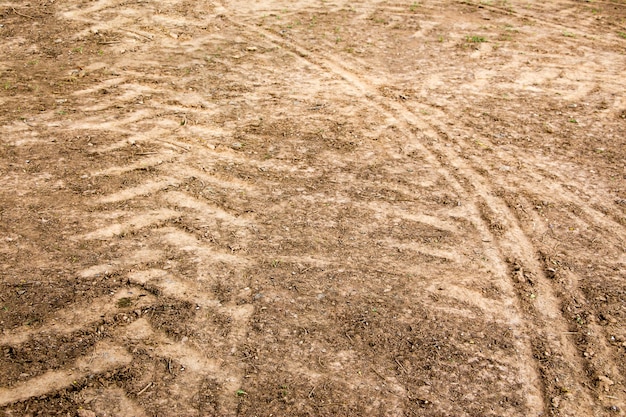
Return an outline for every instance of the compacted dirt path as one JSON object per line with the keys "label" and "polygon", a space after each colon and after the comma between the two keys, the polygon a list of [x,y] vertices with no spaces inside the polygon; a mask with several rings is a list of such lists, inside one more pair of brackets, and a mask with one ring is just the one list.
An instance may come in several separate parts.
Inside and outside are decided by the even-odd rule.
{"label": "compacted dirt path", "polygon": [[0,414],[8,416],[60,415],[65,416],[626,416],[626,3],[622,1],[424,1],[334,0],[292,1],[85,0],[12,2],[1,0],[0,13]]}

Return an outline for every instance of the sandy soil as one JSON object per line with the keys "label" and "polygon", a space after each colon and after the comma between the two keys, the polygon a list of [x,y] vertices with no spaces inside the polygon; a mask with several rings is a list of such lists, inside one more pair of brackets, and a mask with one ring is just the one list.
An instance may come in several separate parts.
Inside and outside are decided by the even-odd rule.
{"label": "sandy soil", "polygon": [[626,1],[492,1],[270,0],[256,1],[154,0],[0,0],[0,415],[10,416],[626,416]]}

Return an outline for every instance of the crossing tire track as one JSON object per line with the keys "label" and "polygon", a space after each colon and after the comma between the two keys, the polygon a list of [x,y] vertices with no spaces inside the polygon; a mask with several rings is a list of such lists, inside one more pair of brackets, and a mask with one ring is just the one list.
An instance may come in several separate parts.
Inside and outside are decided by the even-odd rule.
{"label": "crossing tire track", "polygon": [[[517,55],[508,65],[467,71],[474,59],[490,62],[496,44],[474,45],[467,38],[482,15],[494,20],[498,5],[472,14],[467,24],[441,25],[457,13],[445,2],[412,5],[386,1],[328,2],[318,5],[271,0],[253,3],[74,1],[54,8],[54,18],[69,25],[62,38],[37,41],[69,64],[58,68],[49,86],[35,81],[54,97],[36,112],[2,125],[0,176],[15,191],[2,192],[0,262],[3,281],[0,304],[16,310],[1,316],[0,344],[5,356],[6,385],[0,385],[0,407],[8,413],[76,412],[83,407],[97,414],[170,415],[601,415],[623,409],[620,290],[584,272],[583,264],[589,263],[618,282],[624,234],[619,209],[608,211],[602,188],[591,192],[548,158],[532,160],[532,150],[485,153],[497,143],[479,137],[485,126],[473,122],[446,83],[480,105],[517,86],[564,93],[567,102],[592,94],[596,101],[616,85],[617,64],[599,76],[594,61],[563,78],[559,53],[531,52],[529,60],[547,59],[539,78],[531,78]],[[422,52],[444,66],[431,75],[432,65],[419,72],[419,78],[439,85],[410,91],[409,62]],[[15,103],[34,87],[10,69],[4,89]],[[49,352],[30,370],[28,362],[47,339],[51,346],[82,346],[61,359]],[[414,40],[440,33],[460,38],[439,48],[450,62],[434,57],[432,44],[417,45]],[[18,61],[14,68],[38,69],[40,64],[15,50],[19,37],[0,47]],[[551,39],[567,25],[536,19],[548,27],[529,38],[530,45]],[[577,39],[563,35],[566,44],[613,48],[612,40]],[[502,15],[487,30],[500,33],[496,24],[519,24],[525,17]],[[593,239],[571,238],[557,223],[585,231]],[[68,284],[68,290],[42,285],[42,276]],[[528,159],[515,175],[498,168],[515,166],[515,157]],[[592,247],[618,261],[593,262]],[[603,117],[619,116],[617,94]],[[366,27],[377,39],[359,38]],[[582,247],[585,251],[577,261],[569,255]],[[28,39],[30,29],[10,28]],[[619,136],[619,121],[607,124]],[[22,13],[10,22],[31,20]],[[498,92],[486,91],[494,79]],[[498,68],[512,77],[499,79]],[[21,313],[31,307],[40,315]]]}
{"label": "crossing tire track", "polygon": [[[411,135],[410,128],[416,124],[421,127],[413,115],[394,105],[383,98],[377,96],[376,92],[367,81],[346,69],[344,65],[333,56],[327,58],[321,54],[313,54],[299,46],[294,40],[284,41],[271,32],[263,31],[245,23],[235,22],[244,27],[250,32],[260,33],[271,41],[283,47],[291,50],[298,56],[305,60],[337,74],[361,96],[366,98],[371,105],[376,107],[380,111],[387,112],[390,118],[404,120],[405,125],[403,134]],[[538,413],[548,401],[541,398],[541,394],[537,394],[530,389],[526,394],[528,401],[527,405],[532,413]],[[423,147],[418,144],[417,147],[429,161],[435,160],[437,156],[441,156],[430,149]],[[505,279],[507,278],[506,268],[503,264],[501,253],[497,253],[496,258],[492,260],[499,268]],[[532,375],[535,371],[531,368],[519,370],[525,380],[535,382],[538,378]],[[454,176],[449,171],[445,175],[450,183],[456,183]],[[490,242],[493,237],[491,232],[484,228],[484,232]],[[533,357],[529,349],[519,346],[519,348],[525,350],[528,357]],[[574,360],[571,350],[566,353],[569,360]],[[466,199],[468,194],[462,193],[457,182],[457,189]],[[513,292],[512,288],[507,284],[506,292]],[[484,199],[490,193],[479,193]],[[577,394],[585,395],[581,388]],[[495,201],[488,201],[488,204],[493,205]],[[470,180],[470,184],[474,185],[475,180]],[[450,156],[446,155],[443,157],[449,160]],[[556,302],[550,307],[554,310]],[[531,327],[527,323],[523,326]],[[511,247],[506,249],[515,249]]]}
{"label": "crossing tire track", "polygon": [[[560,316],[560,300],[554,294],[554,290],[544,274],[541,266],[537,262],[538,255],[535,249],[528,253],[517,253],[517,244],[522,243],[522,247],[533,248],[532,244],[525,235],[515,216],[511,213],[504,202],[493,198],[494,192],[481,183],[481,176],[472,171],[473,167],[464,164],[454,151],[440,147],[431,147],[428,151],[433,152],[442,159],[450,161],[451,165],[459,172],[463,173],[459,183],[463,183],[465,178],[469,178],[469,191],[477,191],[489,207],[497,207],[500,214],[504,216],[509,228],[514,229],[514,236],[505,240],[500,237],[500,242],[504,246],[499,259],[509,259],[510,255],[524,259],[524,264],[531,264],[532,274],[542,276],[541,285],[541,291],[549,300],[549,312],[545,315],[543,327],[547,330],[548,326],[552,326],[556,317]],[[291,49],[297,55],[325,69],[333,71],[353,85],[371,100],[375,95],[375,91],[371,88],[364,87],[367,83],[350,72],[337,56],[327,56],[320,54],[312,54],[298,46],[296,42],[292,40],[287,41],[276,37],[264,30],[263,34],[281,46]],[[551,365],[557,367],[565,367],[564,372],[576,374],[582,371],[582,363],[578,358],[578,354],[571,342],[566,342],[564,337],[545,333],[538,340],[533,342],[533,349],[537,349],[540,344],[543,349],[545,340],[550,345],[558,348],[565,342],[564,350],[565,362]],[[393,112],[397,112],[413,125],[419,126],[420,130],[433,131],[431,127],[421,125],[414,115],[391,103],[388,108]],[[577,391],[581,396],[585,396],[587,404],[592,404],[591,394],[585,390],[582,386],[578,386]],[[567,327],[562,320],[559,332],[563,334],[567,334]],[[522,292],[517,294],[523,305],[527,294]],[[244,23],[243,25],[250,31],[259,30]],[[377,106],[387,106],[379,100],[372,102]],[[551,397],[559,392],[552,389],[547,394]],[[551,379],[550,375],[542,374],[544,380]],[[545,312],[547,307],[545,303],[539,310]],[[546,407],[550,407],[549,401],[545,400]],[[536,318],[537,310],[531,315]],[[542,373],[547,368],[541,367]],[[479,203],[479,208],[485,205]],[[536,309],[531,306],[526,308]],[[616,370],[615,364],[612,371]],[[574,366],[572,370],[567,368]]]}

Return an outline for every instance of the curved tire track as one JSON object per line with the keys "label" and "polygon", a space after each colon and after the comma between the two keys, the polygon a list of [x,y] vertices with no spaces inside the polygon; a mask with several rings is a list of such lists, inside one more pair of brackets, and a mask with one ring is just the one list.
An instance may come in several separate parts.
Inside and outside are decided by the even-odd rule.
{"label": "curved tire track", "polygon": [[[568,336],[568,326],[561,316],[561,300],[555,296],[555,290],[544,272],[544,268],[538,261],[539,255],[514,214],[508,207],[506,202],[496,197],[494,190],[484,183],[483,176],[477,173],[474,165],[469,165],[452,150],[442,146],[424,146],[421,150],[432,159],[436,156],[443,160],[455,170],[451,177],[461,179],[456,182],[457,186],[469,180],[465,192],[480,196],[478,207],[484,204],[497,212],[496,217],[500,216],[506,231],[504,236],[495,236],[488,231],[489,225],[483,223],[490,237],[500,242],[494,263],[500,264],[500,272],[506,276],[518,270],[505,265],[504,259],[514,259],[522,263],[532,276],[539,277],[539,283],[535,279],[534,287],[541,295],[537,303],[528,303],[526,289],[518,288],[516,291],[522,307],[533,312],[526,320],[539,320],[540,337],[532,341],[534,351],[547,347],[554,352],[562,352],[564,361],[559,363],[551,363],[550,366],[559,369],[556,374],[575,375],[583,374],[583,363],[574,344]],[[437,143],[432,139],[440,136],[432,126],[425,123],[408,108],[389,101],[379,95],[369,80],[349,70],[337,55],[327,55],[317,52],[313,53],[300,46],[293,39],[287,40],[273,33],[239,21],[234,23],[245,27],[248,31],[258,33],[272,42],[292,51],[299,57],[341,77],[377,108],[388,113],[391,117],[398,116],[406,121],[406,133],[410,135],[409,128],[415,127],[432,140],[426,143]],[[593,393],[581,385],[576,385],[576,397],[584,397],[587,408],[585,412],[592,413],[594,408]],[[546,409],[555,403],[550,402],[551,398],[543,398]],[[552,387],[545,395],[554,395],[559,392]],[[547,380],[553,377],[549,374],[543,374],[544,382],[551,385]],[[596,381],[590,380],[587,386],[593,386]],[[575,404],[572,411],[581,412]],[[560,408],[567,413],[567,405]],[[537,366],[543,371],[549,368]],[[559,325],[555,331],[554,326],[558,321]],[[528,356],[537,357],[535,352]],[[570,379],[568,384],[576,384]],[[613,375],[616,368],[613,364]]]}
{"label": "curved tire track", "polygon": [[[0,406],[58,392],[95,373],[113,384],[112,374],[135,375],[109,392],[120,403],[131,404],[137,414],[195,413],[205,382],[210,381],[214,415],[252,414],[240,389],[253,382],[300,375],[309,398],[312,402],[317,391],[353,392],[363,414],[400,414],[432,402],[425,387],[435,385],[440,392],[438,411],[447,415],[469,413],[455,404],[456,387],[436,375],[429,383],[411,381],[413,374],[430,375],[426,371],[409,372],[413,348],[446,364],[456,351],[469,352],[486,368],[484,376],[507,394],[522,389],[525,406],[501,408],[512,415],[537,415],[550,412],[591,415],[602,413],[592,388],[597,381],[576,382],[569,378],[584,375],[588,364],[581,359],[562,310],[558,287],[549,280],[530,231],[480,169],[481,157],[471,160],[446,145],[446,127],[383,95],[373,80],[337,54],[313,51],[297,41],[247,22],[237,11],[203,1],[187,13],[188,2],[126,4],[101,0],[84,8],[68,5],[62,16],[90,25],[75,37],[97,36],[105,43],[116,36],[106,53],[119,53],[119,61],[105,76],[74,95],[89,105],[72,120],[54,127],[69,134],[77,127],[97,138],[108,131],[116,136],[89,150],[103,161],[83,178],[96,184],[76,214],[82,232],[73,237],[77,243],[111,245],[111,257],[87,266],[77,275],[83,279],[113,279],[111,286],[124,288],[89,305],[74,304],[54,317],[62,321],[76,320],[73,326],[49,334],[55,339],[70,331],[101,326],[102,318],[119,320],[107,324],[107,341],[94,343],[92,354],[19,383],[19,388],[0,388]],[[431,338],[414,342],[403,338],[385,368],[368,368],[367,348],[379,342],[363,329],[377,322],[376,307],[386,296],[399,306],[390,320],[412,326],[421,314],[432,317]],[[311,112],[324,109],[314,101],[320,97],[337,98],[337,108],[367,124],[364,128],[329,124],[330,113],[309,116],[294,127],[282,123],[290,109],[304,102]],[[512,346],[476,351],[473,340],[455,346],[446,339],[465,336],[461,330],[481,333],[483,322],[503,330]],[[262,94],[294,80],[317,87],[318,98],[300,97],[283,103],[280,94],[265,102]],[[248,61],[259,48],[274,51],[292,71],[251,73],[264,56]],[[50,326],[52,321],[0,337],[1,345],[15,348]],[[345,331],[345,339],[328,346],[318,318],[328,313]],[[223,65],[221,90],[202,78],[209,74],[204,65]],[[597,210],[588,208],[582,221],[605,230],[616,226],[611,220],[596,220]],[[557,390],[568,388],[579,403],[554,400]],[[282,135],[283,142],[264,148],[253,140]],[[258,360],[274,348],[283,365]],[[155,12],[147,21],[132,19],[146,6]],[[370,401],[376,390],[389,397],[389,405]],[[361,291],[367,303],[342,304]],[[379,248],[375,265],[367,255],[372,243]],[[571,201],[582,203],[574,194],[553,184]],[[392,158],[396,163],[381,167],[371,160]],[[279,121],[267,127],[258,118],[260,114]],[[412,295],[425,299],[409,307],[403,304]],[[428,198],[445,200],[444,208],[428,204]],[[309,236],[314,229],[326,230],[329,237]],[[270,408],[282,402],[270,397],[262,401]],[[587,328],[597,334],[604,332],[594,321]],[[211,24],[226,34],[204,33]],[[129,296],[123,291],[141,291],[141,300]],[[225,48],[205,55],[214,42]],[[129,152],[131,158],[117,161],[115,154]],[[498,295],[485,294],[487,280]],[[371,144],[389,131],[392,139]],[[103,63],[95,63],[88,71],[100,72]],[[168,311],[179,312],[185,320],[169,317]],[[359,373],[343,375],[344,364]],[[151,68],[159,68],[164,75],[147,74]],[[618,372],[617,364],[608,362],[611,374]],[[602,357],[610,347],[600,342]],[[363,222],[358,228],[345,219]],[[328,302],[319,311],[310,308]],[[322,216],[315,210],[328,207]]]}

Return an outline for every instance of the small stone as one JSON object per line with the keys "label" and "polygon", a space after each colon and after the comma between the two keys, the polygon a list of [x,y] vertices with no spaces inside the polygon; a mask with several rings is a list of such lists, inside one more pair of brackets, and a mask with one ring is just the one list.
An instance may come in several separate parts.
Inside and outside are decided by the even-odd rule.
{"label": "small stone", "polygon": [[598,377],[598,384],[600,388],[606,392],[610,391],[610,386],[614,385],[614,382],[610,379],[607,377],[602,375]]}
{"label": "small stone", "polygon": [[555,409],[559,407],[561,399],[559,396],[558,396],[551,398],[551,403],[552,405]]}
{"label": "small stone", "polygon": [[236,143],[232,143],[231,146],[232,149],[238,150],[242,149],[243,145],[243,144],[239,142],[234,142]]}
{"label": "small stone", "polygon": [[258,50],[258,48],[254,46],[250,46],[245,49],[248,51],[253,52]]}

